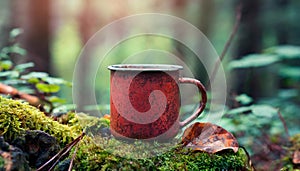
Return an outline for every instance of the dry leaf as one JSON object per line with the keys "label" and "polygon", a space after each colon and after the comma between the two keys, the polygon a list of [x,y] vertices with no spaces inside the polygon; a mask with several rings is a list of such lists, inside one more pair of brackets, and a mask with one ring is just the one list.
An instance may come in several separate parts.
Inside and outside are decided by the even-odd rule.
{"label": "dry leaf", "polygon": [[235,152],[237,152],[239,147],[238,143],[236,139],[232,134],[221,127],[211,123],[201,123],[197,122],[185,130],[182,138],[182,142],[185,147],[190,148],[191,148],[196,151],[202,151],[210,153],[214,153],[227,149],[231,149]]}
{"label": "dry leaf", "polygon": [[298,150],[294,152],[293,157],[293,163],[296,164],[300,164],[300,150]]}

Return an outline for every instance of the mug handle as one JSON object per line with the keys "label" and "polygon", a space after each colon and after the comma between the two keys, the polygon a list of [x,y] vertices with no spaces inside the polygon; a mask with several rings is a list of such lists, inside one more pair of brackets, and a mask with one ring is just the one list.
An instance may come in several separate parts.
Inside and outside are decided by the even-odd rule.
{"label": "mug handle", "polygon": [[198,87],[198,89],[201,94],[201,98],[202,98],[200,102],[199,103],[200,106],[198,108],[193,114],[183,121],[181,122],[179,122],[180,127],[184,127],[185,126],[195,119],[201,114],[205,107],[207,102],[207,97],[206,90],[202,83],[199,80],[191,78],[187,78],[183,77],[184,78],[179,78],[179,82],[181,83],[185,83],[194,84]]}

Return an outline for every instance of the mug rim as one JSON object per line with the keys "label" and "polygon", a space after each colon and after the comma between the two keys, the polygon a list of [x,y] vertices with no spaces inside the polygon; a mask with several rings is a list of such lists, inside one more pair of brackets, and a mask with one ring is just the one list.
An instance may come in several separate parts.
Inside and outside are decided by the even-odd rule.
{"label": "mug rim", "polygon": [[112,65],[108,66],[108,69],[112,71],[175,71],[182,70],[183,68],[183,67],[179,65],[163,64],[114,64],[116,65]]}

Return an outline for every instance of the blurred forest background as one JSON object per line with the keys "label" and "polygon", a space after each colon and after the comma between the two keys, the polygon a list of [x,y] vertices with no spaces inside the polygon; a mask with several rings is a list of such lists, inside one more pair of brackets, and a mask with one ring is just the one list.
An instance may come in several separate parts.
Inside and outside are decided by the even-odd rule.
{"label": "blurred forest background", "polygon": [[[34,62],[35,66],[29,70],[46,72],[53,76],[72,81],[74,67],[77,58],[84,45],[91,37],[97,31],[114,20],[130,15],[142,13],[162,13],[177,16],[191,23],[202,31],[208,38],[220,55],[232,30],[235,22],[237,5],[242,4],[242,16],[240,26],[223,62],[226,72],[228,88],[228,117],[222,123],[224,128],[230,130],[238,137],[242,145],[248,147],[254,161],[260,162],[257,166],[264,169],[274,160],[280,158],[281,153],[276,150],[277,145],[281,145],[287,138],[283,135],[285,131],[282,121],[277,114],[272,115],[273,109],[280,110],[285,120],[290,135],[300,133],[299,107],[300,75],[300,0],[294,0],[199,0],[172,0],[168,1],[150,0],[139,1],[135,0],[128,1],[120,0],[103,1],[89,0],[0,0],[0,49],[12,45],[9,37],[13,28],[21,28],[22,33],[16,40],[27,52],[24,58],[15,57],[12,59],[18,63]],[[165,40],[158,41],[156,46],[166,46],[166,50],[175,54],[181,52],[183,56],[193,55],[176,44]],[[63,88],[59,95],[67,99],[68,103],[72,103],[70,88]],[[98,94],[107,94],[109,87],[96,82]],[[124,47],[112,54],[118,56],[125,56],[124,54],[133,54]],[[261,111],[272,114],[261,114],[255,118],[248,117],[249,111],[255,114],[258,109],[266,109]],[[193,71],[195,76],[199,78],[201,69],[196,67]],[[130,47],[139,49],[140,44],[133,43]],[[109,96],[105,95],[105,104]],[[239,111],[233,111],[229,109],[239,109]],[[240,114],[248,114],[244,116]]]}

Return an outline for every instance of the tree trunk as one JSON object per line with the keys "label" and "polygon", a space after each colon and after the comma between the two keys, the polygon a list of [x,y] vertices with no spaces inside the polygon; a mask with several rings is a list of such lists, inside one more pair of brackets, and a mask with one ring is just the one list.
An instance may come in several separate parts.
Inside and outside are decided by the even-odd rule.
{"label": "tree trunk", "polygon": [[[237,44],[236,58],[240,58],[248,54],[257,53],[261,52],[262,44],[262,22],[260,21],[261,17],[261,10],[262,2],[259,0],[244,0],[242,4],[242,16],[238,35]],[[246,93],[254,98],[258,97],[262,93],[259,89],[258,85],[261,85],[257,83],[261,80],[255,80],[251,78],[259,78],[253,70],[253,69],[240,69],[234,70],[233,79],[233,91],[238,94]]]}
{"label": "tree trunk", "polygon": [[[278,44],[287,44],[288,42],[288,34],[289,32],[288,28],[290,27],[284,27],[289,24],[286,20],[286,17],[283,17],[279,18],[278,16],[278,21],[277,21],[275,29],[276,31],[276,35]],[[280,12],[280,14],[286,14],[287,8],[287,7],[289,4],[289,0],[277,0],[276,5],[277,10],[275,11],[278,13],[277,16]]]}
{"label": "tree trunk", "polygon": [[25,21],[21,25],[22,28],[24,28],[24,33],[22,37],[23,38],[22,43],[23,47],[27,50],[27,54],[28,60],[35,63],[34,71],[50,72],[51,66],[50,53],[49,49],[50,41],[50,0],[28,0],[25,7],[26,13]]}
{"label": "tree trunk", "polygon": [[261,8],[263,2],[259,0],[244,0],[243,2],[242,17],[240,27],[240,34],[238,35],[237,52],[237,58],[239,58],[245,55],[252,53],[257,53],[261,51],[262,45],[262,26],[263,24],[260,19],[261,19]]}

